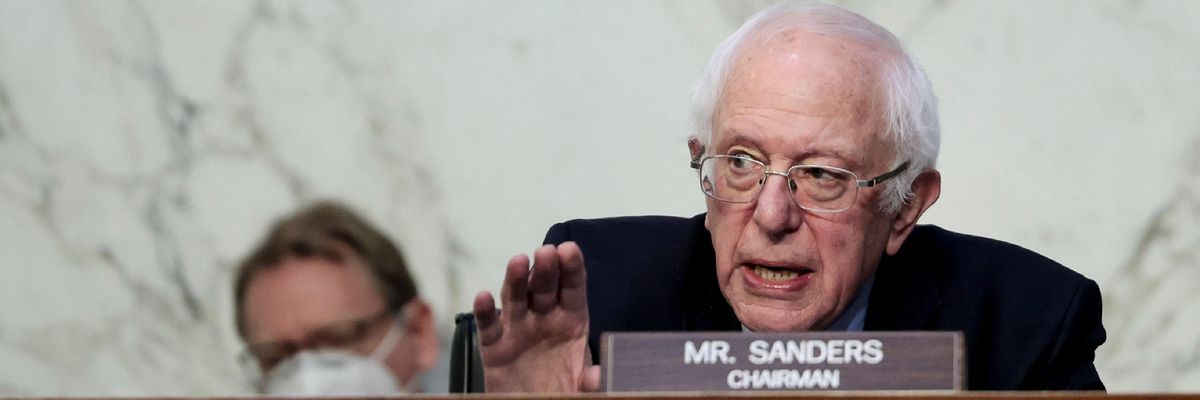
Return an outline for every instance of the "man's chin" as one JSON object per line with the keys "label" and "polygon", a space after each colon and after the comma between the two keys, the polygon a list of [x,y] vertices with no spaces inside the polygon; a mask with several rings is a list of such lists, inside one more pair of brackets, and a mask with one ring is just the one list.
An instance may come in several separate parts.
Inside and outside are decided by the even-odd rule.
{"label": "man's chin", "polygon": [[733,308],[739,320],[746,328],[756,332],[796,332],[813,330],[816,320],[812,314],[813,310],[793,307],[784,307],[773,304],[761,304],[742,302],[734,302]]}

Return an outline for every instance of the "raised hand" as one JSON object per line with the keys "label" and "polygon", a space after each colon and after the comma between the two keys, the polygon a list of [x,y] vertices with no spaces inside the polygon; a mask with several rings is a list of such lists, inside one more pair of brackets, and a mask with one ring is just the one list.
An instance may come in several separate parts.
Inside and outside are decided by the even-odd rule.
{"label": "raised hand", "polygon": [[587,343],[589,328],[584,261],[579,247],[574,242],[566,242],[557,246],[545,245],[535,251],[532,269],[526,255],[517,255],[509,260],[500,296],[503,312],[497,310],[492,295],[486,291],[478,294],[474,301],[474,312],[476,317],[487,392],[523,392],[556,393],[598,390],[599,384],[599,368],[590,365]]}

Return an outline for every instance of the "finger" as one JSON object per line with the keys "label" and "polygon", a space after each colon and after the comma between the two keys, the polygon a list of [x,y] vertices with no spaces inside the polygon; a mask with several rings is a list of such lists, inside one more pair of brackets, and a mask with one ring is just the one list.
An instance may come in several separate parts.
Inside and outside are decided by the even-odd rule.
{"label": "finger", "polygon": [[475,297],[473,306],[480,346],[488,346],[499,341],[503,334],[503,329],[502,324],[498,323],[499,317],[499,313],[495,306],[495,302],[490,292],[484,291],[480,291]]}
{"label": "finger", "polygon": [[535,251],[533,268],[529,286],[530,298],[529,309],[536,313],[544,314],[553,310],[558,305],[559,279],[559,261],[554,245],[545,245]]}
{"label": "finger", "polygon": [[527,256],[520,254],[509,259],[504,280],[501,290],[501,301],[504,312],[509,316],[510,320],[522,318],[528,307],[528,294],[529,260]]}
{"label": "finger", "polygon": [[601,382],[601,366],[589,366],[584,368],[580,383],[580,388],[578,389],[582,392],[596,392],[600,390]]}
{"label": "finger", "polygon": [[586,275],[585,264],[582,252],[575,242],[564,242],[557,247],[557,251],[561,269],[559,301],[563,308],[570,311],[586,310],[587,303],[586,284]]}

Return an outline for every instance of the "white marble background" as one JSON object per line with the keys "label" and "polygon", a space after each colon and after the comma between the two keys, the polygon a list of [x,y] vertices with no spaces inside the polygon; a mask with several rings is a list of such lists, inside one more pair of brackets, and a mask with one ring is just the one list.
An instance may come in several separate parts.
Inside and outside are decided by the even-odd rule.
{"label": "white marble background", "polygon": [[[703,211],[684,145],[690,83],[719,41],[766,1],[235,1],[0,1],[0,396],[234,395],[246,393],[233,357],[241,348],[232,330],[231,269],[274,218],[313,198],[336,197],[354,205],[402,242],[446,330],[478,289],[495,289],[507,256],[535,248],[548,225],[567,218],[639,214],[689,215]],[[1010,241],[1037,250],[1098,280],[1103,288],[1110,339],[1098,358],[1102,375],[1113,391],[1200,391],[1200,127],[1200,2],[1147,0],[969,2],[968,1],[842,1],[895,31],[925,63],[942,101],[944,192],[925,222]]]}

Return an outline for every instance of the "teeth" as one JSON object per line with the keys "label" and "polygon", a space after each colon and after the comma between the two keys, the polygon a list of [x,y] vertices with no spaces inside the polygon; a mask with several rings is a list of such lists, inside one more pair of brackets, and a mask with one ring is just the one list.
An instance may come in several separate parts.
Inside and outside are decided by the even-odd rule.
{"label": "teeth", "polygon": [[775,270],[765,267],[756,265],[753,270],[756,274],[765,280],[772,281],[785,281],[793,279],[799,276],[799,273],[791,270]]}

